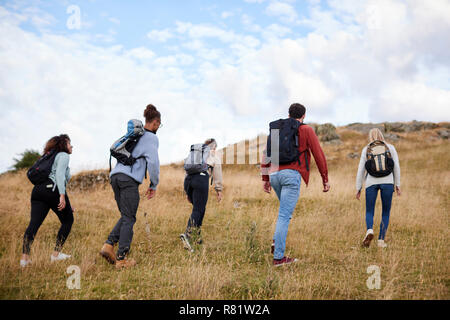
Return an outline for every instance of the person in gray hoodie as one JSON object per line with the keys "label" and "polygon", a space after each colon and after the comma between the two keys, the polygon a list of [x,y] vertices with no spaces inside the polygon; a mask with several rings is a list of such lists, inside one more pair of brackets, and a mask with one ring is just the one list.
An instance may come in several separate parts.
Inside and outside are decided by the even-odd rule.
{"label": "person in gray hoodie", "polygon": [[[144,111],[145,123],[145,132],[138,142],[132,152],[132,156],[137,159],[133,166],[122,165],[119,161],[111,172],[110,177],[112,187],[121,216],[113,229],[109,235],[99,254],[106,259],[110,264],[115,264],[116,268],[125,268],[134,266],[137,262],[133,259],[128,259],[127,256],[130,250],[133,234],[133,227],[136,221],[136,215],[140,200],[139,191],[139,186],[143,181],[147,167],[150,179],[150,184],[146,192],[147,199],[152,199],[156,193],[156,189],[159,182],[159,162],[158,151],[159,143],[156,133],[161,126],[161,115],[154,105],[149,104]],[[117,254],[114,254],[114,244],[119,243]]]}

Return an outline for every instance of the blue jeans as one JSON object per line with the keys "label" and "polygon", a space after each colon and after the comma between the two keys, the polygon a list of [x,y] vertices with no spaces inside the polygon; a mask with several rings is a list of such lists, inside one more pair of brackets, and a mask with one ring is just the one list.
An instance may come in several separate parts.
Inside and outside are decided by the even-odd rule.
{"label": "blue jeans", "polygon": [[287,169],[276,172],[270,175],[270,183],[280,202],[279,212],[274,235],[275,246],[274,255],[274,259],[282,259],[284,256],[286,244],[286,240],[289,224],[300,194],[301,176],[299,172],[295,170]]}
{"label": "blue jeans", "polygon": [[377,185],[373,185],[366,189],[366,223],[367,229],[373,229],[373,224],[375,205],[378,193],[378,190],[380,190],[382,203],[382,220],[380,226],[379,240],[380,239],[384,240],[386,233],[388,227],[391,207],[392,200],[394,189],[394,184],[379,184]]}

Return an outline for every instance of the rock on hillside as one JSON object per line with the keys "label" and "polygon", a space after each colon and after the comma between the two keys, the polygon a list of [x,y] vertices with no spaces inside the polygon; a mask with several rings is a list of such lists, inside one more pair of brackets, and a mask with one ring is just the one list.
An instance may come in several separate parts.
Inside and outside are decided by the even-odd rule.
{"label": "rock on hillside", "polygon": [[78,190],[83,191],[91,189],[100,186],[105,186],[109,181],[109,173],[106,171],[92,171],[90,172],[83,172],[76,175],[72,177],[69,183],[69,189],[74,190]]}
{"label": "rock on hillside", "polygon": [[390,123],[388,122],[384,123],[384,128],[385,132],[401,132],[399,133],[408,132],[414,132],[418,131],[438,128],[439,126],[438,124],[429,122],[424,122],[413,120],[415,121],[409,122],[396,122]]}
{"label": "rock on hillside", "polygon": [[331,144],[338,144],[342,143],[339,136],[336,131],[336,127],[333,124],[329,123],[323,124],[319,124],[311,123],[313,124],[309,124],[315,131],[320,140],[320,141]]}
{"label": "rock on hillside", "polygon": [[394,132],[397,133],[402,133],[415,132],[417,131],[434,129],[442,127],[448,129],[448,123],[436,123],[417,121],[415,120],[411,122],[393,122],[375,123],[377,124],[369,123],[355,123],[344,126],[348,129],[353,130],[367,134],[372,128],[377,128],[386,133]]}

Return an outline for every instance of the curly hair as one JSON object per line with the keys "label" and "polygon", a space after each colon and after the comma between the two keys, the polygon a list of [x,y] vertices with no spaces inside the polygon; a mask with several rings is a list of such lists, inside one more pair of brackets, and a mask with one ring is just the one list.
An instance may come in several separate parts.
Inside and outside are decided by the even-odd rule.
{"label": "curly hair", "polygon": [[56,150],[56,152],[64,152],[69,153],[67,145],[67,142],[70,142],[70,137],[66,134],[61,134],[61,135],[50,138],[47,142],[44,148],[44,152],[43,153],[45,154],[53,150]]}

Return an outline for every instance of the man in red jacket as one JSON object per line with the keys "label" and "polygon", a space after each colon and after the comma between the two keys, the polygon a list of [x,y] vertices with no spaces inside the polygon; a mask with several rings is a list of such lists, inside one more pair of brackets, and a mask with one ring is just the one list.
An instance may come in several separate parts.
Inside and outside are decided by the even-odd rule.
{"label": "man in red jacket", "polygon": [[270,158],[264,155],[261,165],[261,171],[264,191],[270,193],[273,188],[280,202],[278,217],[272,247],[272,251],[274,255],[273,264],[275,267],[299,261],[294,258],[290,258],[285,256],[286,239],[290,220],[297,203],[300,193],[301,178],[308,186],[309,178],[309,165],[312,153],[322,178],[323,186],[323,192],[328,192],[330,189],[326,159],[317,136],[311,127],[303,124],[303,121],[305,117],[306,109],[302,104],[294,103],[289,107],[289,117],[299,121],[301,124],[298,129],[298,148],[300,155],[298,160],[288,164],[281,164],[271,163]]}

